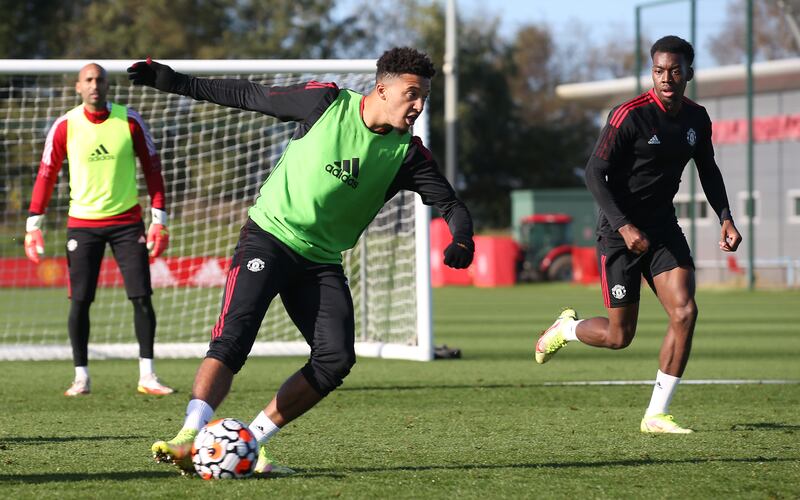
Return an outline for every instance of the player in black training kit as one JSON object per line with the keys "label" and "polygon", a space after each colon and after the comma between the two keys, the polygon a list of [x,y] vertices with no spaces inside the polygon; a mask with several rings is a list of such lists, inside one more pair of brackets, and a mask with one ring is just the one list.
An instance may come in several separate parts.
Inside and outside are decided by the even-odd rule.
{"label": "player in black training kit", "polygon": [[586,169],[586,184],[600,207],[597,244],[603,299],[609,316],[578,320],[574,309],[565,309],[551,327],[543,333],[536,345],[536,361],[542,364],[569,341],[579,341],[593,346],[621,349],[627,347],[634,338],[638,317],[641,276],[645,278],[658,297],[669,317],[669,324],[660,354],[660,365],[652,397],[639,429],[647,433],[689,433],[693,431],[676,424],[668,411],[669,403],[687,364],[697,314],[694,266],[686,240],[678,224],[673,203],[684,167],[690,159],[694,159],[703,189],[721,224],[720,249],[726,252],[735,252],[742,239],[734,225],[721,173],[714,159],[710,119],[705,108],[683,97],[687,82],[692,79],[694,51],[689,43],[675,36],[666,36],[651,47],[653,89],[611,110]]}
{"label": "player in black training kit", "polygon": [[409,131],[423,110],[435,70],[427,55],[410,48],[393,48],[378,59],[375,86],[365,95],[327,83],[313,81],[287,87],[268,87],[245,80],[194,78],[152,61],[135,63],[128,71],[134,83],[153,86],[157,89],[223,105],[258,112],[297,123],[294,135],[264,184],[241,232],[227,279],[222,311],[212,333],[210,348],[196,375],[183,427],[172,440],[155,442],[151,449],[156,459],[174,462],[187,471],[192,471],[191,450],[194,438],[228,394],[234,377],[244,364],[271,300],[279,294],[288,313],[311,348],[307,364],[290,376],[249,427],[260,444],[256,473],[290,472],[276,465],[266,451],[266,442],[284,426],[305,413],[340,385],[355,364],[353,304],[341,261],[341,252],[353,247],[382,206],[402,189],[417,192],[425,204],[436,206],[447,222],[454,240],[444,251],[444,264],[458,269],[470,266],[474,251],[472,218],[422,142]]}

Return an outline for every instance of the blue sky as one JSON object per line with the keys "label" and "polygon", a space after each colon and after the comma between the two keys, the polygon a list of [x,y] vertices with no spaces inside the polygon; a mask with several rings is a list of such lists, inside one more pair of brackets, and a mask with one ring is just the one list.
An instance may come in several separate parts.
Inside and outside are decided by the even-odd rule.
{"label": "blue sky", "polygon": [[[587,34],[605,39],[617,33],[624,37],[632,39],[634,35],[635,6],[653,2],[646,0],[510,0],[488,2],[484,0],[456,0],[461,15],[469,17],[500,18],[501,33],[510,37],[521,25],[544,22],[551,26],[555,34],[566,31],[578,23],[584,27],[590,26],[591,33]],[[642,10],[642,30],[644,37],[654,40],[664,35],[673,34],[689,39],[689,0],[670,4],[647,7]],[[706,67],[715,65],[707,50],[709,37],[718,33],[723,27],[728,7],[732,0],[697,0],[697,37],[695,41],[697,56],[695,67]]]}
{"label": "blue sky", "polygon": [[[615,35],[632,40],[634,36],[634,6],[653,3],[653,0],[456,0],[460,15],[464,18],[474,19],[499,20],[501,33],[510,38],[521,25],[547,23],[556,35],[569,32],[579,25],[583,31],[588,27],[587,39],[605,40]],[[689,0],[664,5],[650,6],[642,10],[642,26],[645,40],[654,40],[669,33],[689,39]],[[695,67],[701,68],[717,65],[708,52],[709,38],[720,32],[723,27],[729,5],[736,0],[697,0],[697,38],[695,42],[696,56]],[[390,12],[396,0],[370,0],[370,4]],[[359,4],[359,0],[339,0],[337,10],[347,11]],[[444,5],[447,0],[435,0]]]}
{"label": "blue sky", "polygon": [[[488,22],[497,19],[500,24],[500,34],[510,38],[522,25],[546,23],[557,37],[565,32],[574,35],[576,28],[591,44],[593,39],[601,43],[616,35],[626,40],[633,40],[635,29],[635,6],[656,3],[660,0],[455,0],[462,19],[484,19]],[[689,13],[691,3],[687,0],[677,0],[664,5],[650,5],[642,10],[642,32],[644,39],[653,41],[667,34],[678,35],[688,40],[690,36]],[[718,66],[709,53],[709,39],[723,29],[728,9],[736,0],[697,0],[697,30],[695,44],[696,59],[695,68]],[[369,4],[388,13],[394,6],[397,0],[369,0]],[[337,10],[348,12],[355,6],[362,5],[363,0],[339,0]],[[446,0],[433,0],[445,5]]]}

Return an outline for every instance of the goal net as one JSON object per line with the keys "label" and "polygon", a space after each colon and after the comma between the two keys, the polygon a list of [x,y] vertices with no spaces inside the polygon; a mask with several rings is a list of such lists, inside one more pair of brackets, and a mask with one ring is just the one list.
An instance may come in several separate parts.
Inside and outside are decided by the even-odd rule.
{"label": "goal net", "polygon": [[[132,61],[95,61],[108,70],[111,85],[107,100],[131,107],[144,117],[162,159],[169,217],[170,247],[165,255],[150,262],[157,319],[156,357],[203,357],[220,310],[226,274],[241,226],[260,186],[283,151],[294,129],[294,123],[282,123],[265,115],[228,108],[129,84],[124,70]],[[74,87],[77,72],[88,60],[5,60],[0,65],[0,210],[0,359],[72,359],[66,327],[69,307],[65,241],[69,197],[68,167],[65,161],[44,220],[45,258],[37,266],[24,258],[23,243],[28,206],[47,131],[58,117],[81,102]],[[357,351],[358,355],[423,360],[432,359],[428,223],[431,215],[415,193],[401,192],[386,204],[354,249],[345,253],[344,264],[355,306]],[[341,61],[175,61],[163,61],[177,70],[198,76],[244,78],[268,85],[284,85],[311,80],[336,82],[341,87],[366,93],[374,82],[374,61],[359,60]],[[103,262],[96,299],[91,308],[90,359],[139,356],[133,326],[133,311],[109,248]],[[310,350],[284,310],[279,297],[271,305],[253,348],[252,355],[305,355]],[[139,170],[140,201],[149,224],[149,199]],[[423,115],[414,132],[425,140],[427,122]]]}

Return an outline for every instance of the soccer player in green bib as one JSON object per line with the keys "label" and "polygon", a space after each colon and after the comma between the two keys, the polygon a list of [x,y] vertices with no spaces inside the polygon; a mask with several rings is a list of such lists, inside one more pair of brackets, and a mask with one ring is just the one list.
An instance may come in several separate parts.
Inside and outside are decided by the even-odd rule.
{"label": "soccer player in green bib", "polygon": [[132,83],[223,105],[254,111],[297,123],[292,139],[265,182],[241,232],[227,278],[221,313],[212,333],[208,351],[197,372],[182,429],[172,440],[153,443],[152,451],[156,460],[171,462],[191,473],[191,446],[195,435],[210,419],[229,391],[235,374],[242,368],[270,302],[279,293],[286,309],[312,350],[308,363],[286,380],[274,397],[249,426],[261,446],[255,473],[292,472],[276,465],[266,452],[266,442],[288,423],[305,413],[343,382],[355,362],[353,304],[341,263],[341,252],[351,248],[384,204],[402,189],[418,192],[425,204],[436,206],[447,222],[454,240],[443,252],[446,266],[465,269],[472,261],[474,251],[472,222],[469,212],[439,170],[429,151],[409,130],[423,110],[435,70],[427,55],[410,48],[393,48],[378,59],[375,86],[367,96],[339,87],[334,83],[309,82],[285,87],[269,87],[243,80],[193,78],[150,60],[135,63],[128,70]]}
{"label": "soccer player in green bib", "polygon": [[[151,299],[152,291],[148,255],[158,257],[168,247],[167,216],[160,159],[147,127],[139,114],[132,109],[106,100],[109,85],[104,68],[91,62],[79,71],[75,88],[83,103],[57,119],[47,135],[41,162],[31,198],[30,211],[26,224],[25,250],[27,258],[38,264],[44,251],[42,223],[65,157],[69,165],[70,200],[68,213],[66,250],[69,275],[70,308],[68,326],[76,377],[63,395],[71,397],[82,396],[91,392],[88,364],[88,348],[90,329],[89,310],[94,299],[106,244],[110,245],[124,280],[127,295],[133,305],[135,333],[139,344],[139,380],[137,391],[144,394],[169,395],[174,390],[159,381],[153,366],[156,319]],[[142,169],[151,201],[151,225],[145,234],[136,178],[136,157]]]}

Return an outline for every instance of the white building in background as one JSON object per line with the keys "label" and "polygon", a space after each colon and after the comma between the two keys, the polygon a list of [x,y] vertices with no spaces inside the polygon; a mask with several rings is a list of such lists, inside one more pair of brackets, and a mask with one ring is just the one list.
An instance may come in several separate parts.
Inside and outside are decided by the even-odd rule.
{"label": "white building in background", "polygon": [[[754,254],[757,285],[777,285],[800,286],[800,58],[754,63],[754,157],[753,214]],[[690,235],[690,220],[688,214],[690,195],[690,175],[695,175],[696,215],[694,255],[700,282],[727,282],[733,280],[744,280],[742,271],[749,261],[747,238],[751,238],[748,219],[746,69],[745,65],[738,65],[696,70],[696,101],[707,109],[713,123],[713,138],[717,162],[722,172],[735,221],[745,240],[733,259],[718,250],[719,227],[716,217],[707,202],[694,169],[685,169],[675,203],[685,235]],[[610,108],[635,96],[635,77],[621,79],[559,85],[556,90],[558,97],[598,109],[604,122]],[[652,87],[652,79],[648,75],[641,78],[641,86],[644,91]]]}

